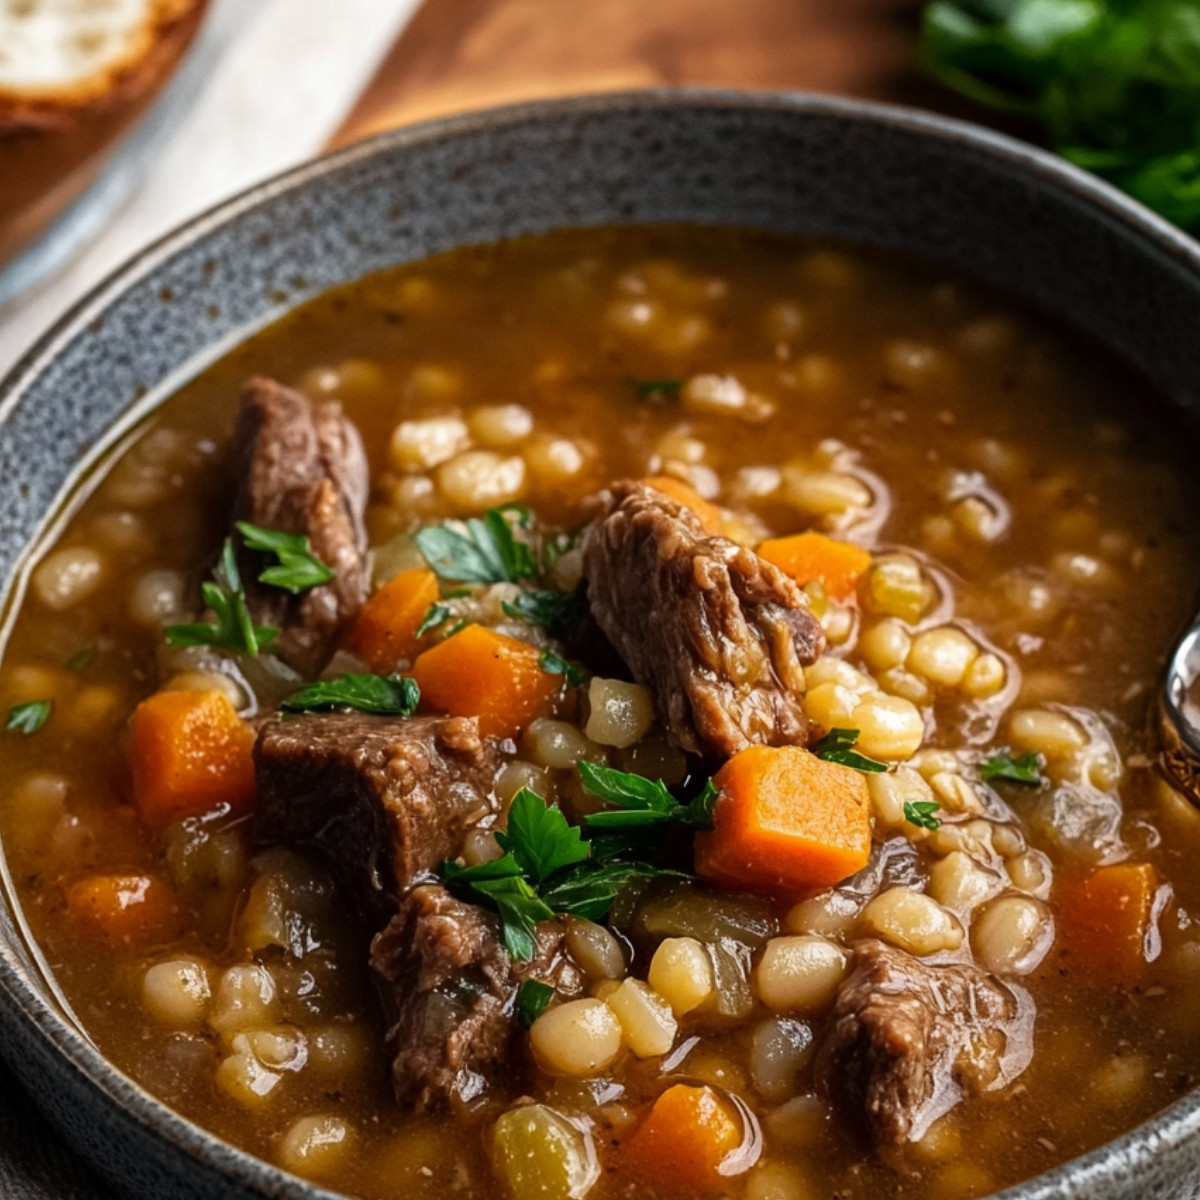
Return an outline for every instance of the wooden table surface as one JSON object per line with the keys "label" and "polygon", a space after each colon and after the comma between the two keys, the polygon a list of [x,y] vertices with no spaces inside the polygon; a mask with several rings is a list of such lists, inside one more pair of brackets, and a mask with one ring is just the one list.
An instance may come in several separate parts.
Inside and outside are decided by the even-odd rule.
{"label": "wooden table surface", "polygon": [[908,0],[425,0],[332,142],[337,146],[403,124],[461,111],[538,98],[662,85],[714,86],[738,89],[811,90],[919,105],[961,115],[980,115],[921,76],[914,64],[921,4]]}

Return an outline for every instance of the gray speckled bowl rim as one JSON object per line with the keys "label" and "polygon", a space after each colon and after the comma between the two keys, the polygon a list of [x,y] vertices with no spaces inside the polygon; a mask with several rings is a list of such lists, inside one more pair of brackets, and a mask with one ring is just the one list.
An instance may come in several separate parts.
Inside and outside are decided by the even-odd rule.
{"label": "gray speckled bowl rim", "polygon": [[[536,120],[616,109],[674,109],[692,106],[812,114],[895,128],[999,162],[1056,190],[1069,193],[1142,242],[1147,253],[1160,253],[1200,281],[1200,246],[1165,221],[1106,184],[1039,149],[983,128],[916,110],[837,97],[698,89],[652,89],[529,103],[435,120],[381,135],[280,174],[203,213],[136,255],[72,308],[28,352],[0,385],[0,433],[28,390],[62,350],[102,315],[111,301],[184,250],[242,214],[363,160],[435,141]],[[18,1022],[35,1058],[56,1057],[158,1141],[168,1144],[181,1157],[217,1164],[235,1186],[250,1187],[254,1194],[290,1200],[337,1200],[340,1195],[294,1177],[216,1138],[160,1102],[109,1063],[49,995],[34,963],[41,961],[35,947],[0,941],[0,1018]],[[994,1194],[994,1200],[1082,1200],[1107,1196],[1145,1174],[1151,1187],[1162,1178],[1150,1167],[1158,1156],[1177,1148],[1200,1132],[1200,1087],[1126,1135],[1046,1173]],[[139,417],[195,372],[259,326],[253,324],[161,382],[134,406]],[[16,922],[18,941],[25,929],[4,863],[0,891]],[[27,550],[24,570],[33,547],[44,539],[46,525]],[[99,447],[74,474],[83,473],[100,453]],[[71,482],[59,494],[60,505],[73,492]],[[10,595],[21,583],[10,578],[4,585]],[[268,324],[279,314],[271,313],[259,323]],[[1078,1082],[1064,1078],[1064,1089]],[[114,425],[128,429],[129,419]]]}

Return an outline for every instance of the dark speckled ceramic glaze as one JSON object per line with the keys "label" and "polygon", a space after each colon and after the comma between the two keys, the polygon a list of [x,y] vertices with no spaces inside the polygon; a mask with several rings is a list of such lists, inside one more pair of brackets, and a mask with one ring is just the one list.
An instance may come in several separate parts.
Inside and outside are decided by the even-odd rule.
{"label": "dark speckled ceramic glaze", "polygon": [[[22,587],[24,566],[80,474],[125,428],[230,343],[325,288],[451,247],[564,226],[639,221],[718,223],[833,236],[907,251],[1003,286],[1112,346],[1181,407],[1200,414],[1200,247],[1112,191],[1048,156],[988,132],[916,113],[820,98],[662,92],[583,99],[472,115],[397,132],[290,173],[204,216],[132,262],[70,315],[0,389],[0,569],[11,603]],[[0,1048],[53,1121],[121,1190],[145,1200],[329,1196],[220,1143],[168,1111],[104,1062],[59,1002],[11,904],[0,904]],[[1192,1095],[1124,1139],[1002,1195],[1007,1200],[1189,1200],[1200,1195],[1200,1096]]]}

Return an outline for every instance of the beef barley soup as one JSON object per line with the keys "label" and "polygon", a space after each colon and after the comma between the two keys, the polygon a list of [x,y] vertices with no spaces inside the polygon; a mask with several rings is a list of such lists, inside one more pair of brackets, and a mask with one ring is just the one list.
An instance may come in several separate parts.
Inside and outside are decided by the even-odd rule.
{"label": "beef barley soup", "polygon": [[1155,771],[1154,685],[1198,594],[1200,511],[1179,428],[1130,373],[985,289],[876,253],[733,231],[616,228],[570,232],[454,252],[329,293],[247,341],[182,389],[106,467],[31,573],[0,667],[6,765],[0,833],[25,915],[79,1021],[113,1062],[178,1111],[267,1161],[363,1200],[508,1196],[515,1200],[724,1195],[754,1200],[963,1200],[1037,1174],[1133,1127],[1200,1080],[1199,813]]}

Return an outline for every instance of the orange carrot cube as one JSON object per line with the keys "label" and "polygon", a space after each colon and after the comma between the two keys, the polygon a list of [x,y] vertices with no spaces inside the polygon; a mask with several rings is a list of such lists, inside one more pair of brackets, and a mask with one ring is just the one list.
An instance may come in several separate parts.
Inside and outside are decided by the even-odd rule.
{"label": "orange carrot cube", "polygon": [[71,886],[67,895],[68,911],[75,923],[111,942],[140,942],[161,939],[171,934],[178,924],[179,911],[171,887],[153,876],[137,874],[97,874],[81,879]]}
{"label": "orange carrot cube", "polygon": [[868,789],[863,775],[854,769],[820,759],[804,748],[751,746],[735,755],[713,777],[721,793],[713,811],[714,829],[697,834],[695,841],[695,870],[701,877],[732,886],[775,887],[799,890],[828,887],[841,881],[867,865],[871,843]]}
{"label": "orange carrot cube", "polygon": [[417,568],[400,572],[370,596],[356,620],[346,643],[348,649],[359,656],[376,673],[389,673],[413,657],[418,645],[417,631],[430,608],[439,598],[438,579],[432,570]]}
{"label": "orange carrot cube", "polygon": [[758,554],[787,574],[802,586],[814,581],[820,582],[829,596],[841,604],[856,600],[858,581],[872,563],[872,556],[868,551],[852,543],[838,540],[810,530],[797,535],[764,541],[757,549]]}
{"label": "orange carrot cube", "polygon": [[[676,1084],[664,1091],[655,1101],[649,1114],[624,1146],[624,1158],[632,1174],[646,1182],[675,1191],[691,1194],[726,1191],[731,1187],[731,1177],[738,1172],[729,1168],[738,1164],[732,1157],[743,1143],[744,1132],[741,1120],[726,1102],[711,1087]],[[748,1160],[741,1170],[748,1169],[753,1163]]]}
{"label": "orange carrot cube", "polygon": [[688,484],[674,477],[668,476],[655,476],[644,479],[644,483],[674,500],[694,512],[706,532],[711,536],[724,536],[726,528],[724,515],[720,507],[704,499]]}
{"label": "orange carrot cube", "polygon": [[562,676],[544,671],[536,647],[473,623],[420,655],[414,663],[411,674],[420,687],[423,706],[455,716],[478,716],[480,731],[488,736],[515,737],[555,695],[562,683]]}
{"label": "orange carrot cube", "polygon": [[253,731],[240,719],[226,695],[215,689],[202,691],[171,691],[158,693],[138,704],[131,721],[131,750],[134,804],[145,823],[158,828],[180,818],[207,814],[224,805],[235,811],[250,807],[256,790],[252,754],[255,738]]}
{"label": "orange carrot cube", "polygon": [[1082,967],[1108,977],[1127,980],[1138,975],[1146,964],[1147,936],[1151,929],[1158,880],[1153,866],[1147,863],[1120,863],[1099,868],[1080,880],[1067,885],[1062,893],[1059,908],[1062,944],[1072,950]]}

